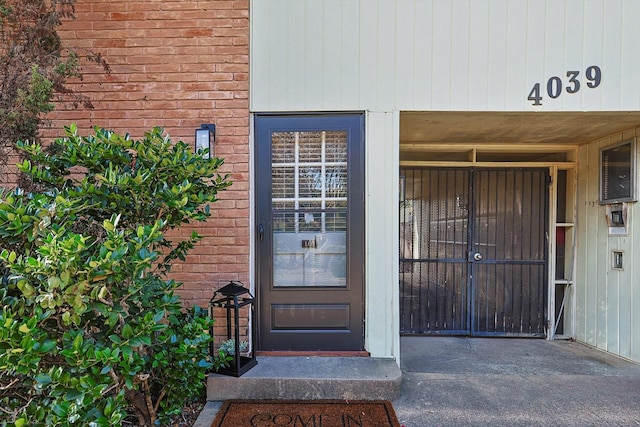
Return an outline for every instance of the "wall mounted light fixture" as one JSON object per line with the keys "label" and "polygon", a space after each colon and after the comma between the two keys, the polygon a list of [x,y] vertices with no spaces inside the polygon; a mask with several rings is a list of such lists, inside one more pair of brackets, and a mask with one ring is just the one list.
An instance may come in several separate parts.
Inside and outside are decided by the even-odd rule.
{"label": "wall mounted light fixture", "polygon": [[215,124],[202,124],[200,128],[195,130],[195,147],[196,151],[205,149],[209,149],[209,153],[204,158],[210,158],[214,156],[215,130]]}

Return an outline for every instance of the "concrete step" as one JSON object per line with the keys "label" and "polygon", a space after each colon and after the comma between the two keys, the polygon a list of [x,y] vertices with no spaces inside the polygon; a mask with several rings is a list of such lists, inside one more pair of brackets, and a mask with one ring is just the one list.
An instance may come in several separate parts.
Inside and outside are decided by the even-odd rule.
{"label": "concrete step", "polygon": [[238,378],[219,374],[210,374],[207,379],[207,401],[221,401],[229,399],[340,399],[344,400],[373,399],[394,400],[400,396],[402,373],[395,360],[365,357],[329,357],[311,356],[279,357],[266,356],[257,358],[258,364]]}

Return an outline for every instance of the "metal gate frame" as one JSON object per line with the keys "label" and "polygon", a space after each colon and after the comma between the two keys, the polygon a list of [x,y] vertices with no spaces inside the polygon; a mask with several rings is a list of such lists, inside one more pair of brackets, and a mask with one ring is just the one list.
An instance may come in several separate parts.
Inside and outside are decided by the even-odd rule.
{"label": "metal gate frame", "polygon": [[[548,185],[549,172],[547,168],[401,168],[400,252],[401,320],[401,334],[545,337],[546,333],[548,250],[547,234],[549,205]],[[498,207],[496,195],[493,219],[489,218],[492,209],[481,210],[482,197],[480,176],[494,174],[494,185],[505,185],[494,193],[503,195],[505,204]],[[522,239],[526,226],[523,221],[533,224],[536,244],[513,241],[507,254],[507,242],[494,242],[494,253],[489,250],[491,236],[482,236],[479,228],[494,229],[497,238],[498,217],[502,218],[501,225],[503,238]],[[506,215],[508,210],[520,208],[520,222],[509,223]],[[428,205],[429,229],[412,231],[411,227],[424,227],[424,205]],[[431,175],[426,181],[421,177],[418,190],[411,181],[415,181],[414,173]],[[515,181],[526,176],[532,181],[514,189]],[[526,209],[542,205],[533,221]],[[524,278],[535,284],[531,286],[522,286]],[[490,292],[502,295],[491,300]],[[481,246],[484,242],[488,246],[484,254]],[[453,179],[452,190],[446,179]],[[412,193],[419,194],[420,198],[410,197]],[[519,190],[520,201],[514,200]],[[518,230],[508,228],[518,224]],[[509,308],[508,303],[520,305]],[[502,248],[503,253],[498,255],[498,248]],[[530,293],[524,296],[522,290],[526,290]],[[466,194],[461,186],[466,185]],[[513,184],[506,178],[513,178]]]}

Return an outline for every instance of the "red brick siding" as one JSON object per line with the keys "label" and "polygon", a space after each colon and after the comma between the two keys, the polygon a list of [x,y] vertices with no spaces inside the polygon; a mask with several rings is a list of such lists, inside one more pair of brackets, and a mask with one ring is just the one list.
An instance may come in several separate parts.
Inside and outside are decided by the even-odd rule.
{"label": "red brick siding", "polygon": [[[83,66],[83,80],[71,83],[73,88],[89,96],[94,106],[92,110],[67,108],[60,104],[50,116],[51,125],[42,132],[46,138],[60,136],[64,125],[75,122],[83,134],[98,126],[129,133],[136,138],[154,126],[162,126],[174,141],[181,140],[193,144],[194,130],[204,123],[216,123],[216,155],[226,160],[221,172],[230,173],[234,184],[227,190],[219,194],[220,201],[212,205],[212,218],[205,224],[198,225],[197,230],[204,238],[184,263],[174,265],[172,277],[184,283],[179,292],[187,305],[197,304],[206,306],[214,291],[231,280],[239,280],[249,285],[249,172],[248,46],[249,28],[248,0],[219,0],[199,1],[177,0],[142,0],[130,1],[78,0],[76,6],[76,19],[65,23],[60,33],[67,45],[87,48],[102,54],[111,67],[111,74],[105,74],[101,67],[91,64]],[[185,236],[191,234],[191,229],[184,229],[179,232]]]}
{"label": "red brick siding", "polygon": [[0,188],[9,189],[13,188],[17,185],[18,177],[17,168],[16,170],[15,166],[20,160],[19,156],[15,154],[15,152],[8,149],[6,153],[0,153],[0,155],[7,156],[6,162],[0,162]]}

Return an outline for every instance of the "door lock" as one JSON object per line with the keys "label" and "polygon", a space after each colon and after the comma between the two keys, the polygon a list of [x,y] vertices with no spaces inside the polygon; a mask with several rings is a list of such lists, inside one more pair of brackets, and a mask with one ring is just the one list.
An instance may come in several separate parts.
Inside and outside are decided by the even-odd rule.
{"label": "door lock", "polygon": [[478,252],[477,252],[473,254],[473,259],[476,261],[481,261],[483,258],[482,254]]}

